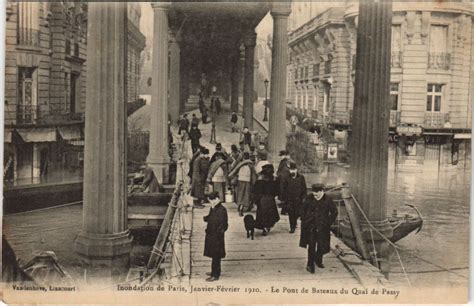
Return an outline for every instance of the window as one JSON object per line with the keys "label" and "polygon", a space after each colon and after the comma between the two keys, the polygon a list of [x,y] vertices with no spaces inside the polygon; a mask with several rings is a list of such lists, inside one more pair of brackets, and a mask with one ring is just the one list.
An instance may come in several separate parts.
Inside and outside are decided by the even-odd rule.
{"label": "window", "polygon": [[441,53],[447,53],[448,49],[447,47],[448,37],[448,26],[442,25],[431,25],[430,30],[430,52]]}
{"label": "window", "polygon": [[299,95],[298,97],[299,93],[298,87],[296,87],[295,90],[295,108],[299,108],[298,107],[299,100],[298,102]]}
{"label": "window", "polygon": [[35,46],[39,46],[39,13],[40,11],[39,2],[18,2],[18,22],[17,27],[18,31],[17,40],[18,44],[22,45]]}
{"label": "window", "polygon": [[72,73],[71,75],[70,86],[69,108],[69,112],[71,113],[75,113],[76,111],[77,97],[78,83],[79,77],[80,75],[76,73]]}
{"label": "window", "polygon": [[329,112],[330,90],[331,91],[330,85],[328,83],[324,83],[323,88],[323,114],[327,115]]}
{"label": "window", "polygon": [[426,111],[429,112],[439,112],[441,111],[441,107],[443,94],[443,89],[444,85],[442,84],[428,84],[427,89],[427,98]]}
{"label": "window", "polygon": [[17,117],[18,123],[34,123],[36,118],[37,110],[37,74],[35,68],[27,67],[18,67],[18,94]]}
{"label": "window", "polygon": [[391,29],[392,29],[391,46],[393,52],[397,52],[401,51],[401,45],[402,41],[401,34],[401,25],[393,25]]}
{"label": "window", "polygon": [[448,27],[444,25],[432,25],[430,28],[430,41],[429,64],[429,68],[449,70],[450,66],[451,55],[448,51]]}
{"label": "window", "polygon": [[318,97],[317,95],[318,93],[317,86],[314,86],[313,89],[313,110],[317,110],[318,107],[317,102]]}
{"label": "window", "polygon": [[297,67],[294,71],[294,78],[297,79],[298,79],[298,71]]}
{"label": "window", "polygon": [[66,72],[64,75],[64,95],[65,101],[64,99],[64,104],[63,108],[64,112],[68,112],[70,105],[70,88],[70,74]]}
{"label": "window", "polygon": [[319,75],[320,65],[318,62],[317,64],[313,64],[313,76],[317,76]]}
{"label": "window", "polygon": [[304,67],[301,67],[300,70],[300,78],[303,79],[304,77]]}
{"label": "window", "polygon": [[324,69],[324,73],[326,74],[330,74],[331,72],[331,67],[332,59],[330,58],[325,62]]}
{"label": "window", "polygon": [[74,51],[73,53],[75,57],[79,57],[79,48],[80,50],[79,45],[78,43],[74,43]]}
{"label": "window", "polygon": [[309,71],[309,67],[307,65],[305,68],[305,78],[309,77],[308,76]]}
{"label": "window", "polygon": [[398,109],[399,91],[399,84],[397,83],[391,83],[390,86],[390,110],[397,111]]}
{"label": "window", "polygon": [[401,68],[402,56],[401,50],[402,48],[402,43],[403,41],[401,35],[401,25],[395,25],[393,26],[392,27],[391,56],[391,67],[397,68]]}
{"label": "window", "polygon": [[70,55],[71,53],[71,41],[68,39],[66,39],[65,42],[65,53],[66,55]]}

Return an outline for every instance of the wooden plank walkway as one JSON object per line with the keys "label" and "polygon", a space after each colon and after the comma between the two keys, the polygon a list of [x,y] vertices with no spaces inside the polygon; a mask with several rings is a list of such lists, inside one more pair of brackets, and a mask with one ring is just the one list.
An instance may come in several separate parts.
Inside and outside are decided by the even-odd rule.
{"label": "wooden plank walkway", "polygon": [[[284,215],[267,236],[262,236],[261,231],[257,229],[254,240],[247,239],[242,217],[239,217],[236,205],[232,203],[223,204],[228,209],[229,225],[225,238],[227,255],[222,262],[222,274],[220,280],[212,284],[225,285],[260,285],[267,282],[272,285],[282,285],[293,287],[304,284],[309,285],[329,286],[343,281],[345,286],[354,285],[359,285],[357,279],[348,271],[340,260],[332,252],[324,256],[325,269],[316,269],[316,274],[311,274],[306,271],[306,250],[298,246],[300,234],[298,229],[293,235],[288,232],[289,226],[288,217]],[[210,285],[205,280],[205,273],[210,271],[211,259],[203,256],[205,232],[206,224],[203,220],[203,216],[208,215],[209,207],[202,209],[194,209],[193,216],[193,230],[191,238],[191,285],[196,286]],[[256,212],[251,212],[254,216]]]}
{"label": "wooden plank walkway", "polygon": [[[235,286],[256,285],[281,286],[293,287],[305,284],[321,287],[326,287],[343,282],[345,286],[353,285],[357,287],[361,283],[344,265],[342,261],[331,252],[324,257],[325,269],[316,269],[316,274],[311,274],[306,271],[307,250],[299,247],[300,228],[293,234],[290,234],[288,216],[283,216],[267,236],[262,236],[261,231],[256,229],[255,240],[247,239],[242,217],[238,216],[237,207],[234,203],[225,203],[228,212],[229,226],[225,238],[227,256],[222,261],[222,272],[220,280],[212,283],[206,282],[206,272],[210,272],[211,259],[203,256],[206,224],[202,218],[209,213],[209,207],[202,209],[193,209],[191,241],[191,267],[190,284],[194,286],[217,285],[230,285]],[[239,138],[239,133],[231,133],[229,119],[231,113],[223,113],[216,118],[217,139],[227,151],[232,144],[238,144]],[[211,124],[199,124],[202,133],[201,144],[210,149],[211,156],[216,146],[209,143]],[[259,133],[266,133],[257,123],[255,127]],[[343,244],[337,239],[332,236],[332,244]],[[192,111],[199,116],[199,111]],[[251,213],[255,216],[255,208]],[[242,118],[238,119],[240,125]]]}

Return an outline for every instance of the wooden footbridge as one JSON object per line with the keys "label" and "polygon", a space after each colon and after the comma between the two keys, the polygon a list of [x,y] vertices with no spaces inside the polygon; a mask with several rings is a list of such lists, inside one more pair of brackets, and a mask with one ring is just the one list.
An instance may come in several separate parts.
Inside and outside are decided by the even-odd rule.
{"label": "wooden footbridge", "polygon": [[[288,289],[311,285],[320,288],[342,283],[346,286],[356,286],[380,283],[384,281],[382,275],[372,266],[362,261],[340,241],[336,237],[332,237],[332,247],[334,251],[324,257],[325,268],[316,270],[316,274],[311,274],[306,271],[307,250],[299,247],[299,229],[293,234],[289,234],[289,222],[287,216],[283,216],[267,236],[263,236],[260,231],[256,232],[254,241],[247,238],[243,222],[243,218],[238,215],[236,203],[223,203],[228,212],[229,221],[229,227],[225,235],[226,251],[227,255],[222,261],[222,274],[220,279],[211,285],[233,286],[242,290],[259,286],[260,290],[271,290],[271,287],[280,285]],[[207,277],[205,272],[210,272],[211,259],[203,256],[206,223],[202,219],[208,214],[210,207],[199,209],[193,207],[191,197],[185,196],[177,201],[176,213],[170,228],[169,245],[162,266],[166,272],[162,275],[164,281],[175,285],[195,288],[207,288],[211,283],[204,281]],[[229,148],[231,144],[238,143],[238,134],[232,133],[227,123],[227,117],[223,116],[217,119],[218,140],[225,148]],[[215,147],[205,140],[210,139],[210,126],[202,125],[201,129],[203,142],[201,143],[212,151]],[[182,173],[187,173],[188,162],[182,161],[178,167],[177,178],[183,180],[186,192],[187,177]],[[190,156],[189,148],[185,146],[183,156]],[[340,257],[342,249],[346,256]],[[249,213],[255,215],[255,210]],[[159,249],[156,255],[160,255]]]}

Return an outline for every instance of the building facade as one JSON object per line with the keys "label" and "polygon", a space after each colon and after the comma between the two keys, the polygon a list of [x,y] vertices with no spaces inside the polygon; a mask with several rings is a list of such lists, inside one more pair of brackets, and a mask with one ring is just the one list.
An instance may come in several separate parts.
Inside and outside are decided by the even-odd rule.
{"label": "building facade", "polygon": [[[4,179],[15,184],[26,184],[47,181],[63,181],[69,178],[76,179],[82,175],[84,112],[85,112],[87,56],[87,3],[71,2],[8,2],[6,7],[5,88]],[[136,6],[129,6],[129,26],[128,87],[128,101],[134,101],[138,96],[137,89],[140,71],[140,48],[143,48],[145,39],[138,29],[140,13]]]}
{"label": "building facade", "polygon": [[[438,167],[462,164],[466,166],[465,160],[470,160],[470,148],[473,63],[472,51],[474,47],[473,10],[469,2],[421,3],[406,5],[396,1],[393,5],[390,100],[385,102],[390,110],[390,129],[389,140],[391,144],[390,156],[391,164],[400,167],[411,165],[431,165]],[[357,3],[327,9],[290,33],[289,43],[288,86],[287,98],[298,111],[321,122],[334,130],[343,148],[350,134],[355,75],[358,10]]]}

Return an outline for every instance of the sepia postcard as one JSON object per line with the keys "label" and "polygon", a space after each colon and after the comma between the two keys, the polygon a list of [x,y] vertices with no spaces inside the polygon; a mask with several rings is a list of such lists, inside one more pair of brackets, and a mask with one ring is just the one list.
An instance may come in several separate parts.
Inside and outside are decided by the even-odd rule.
{"label": "sepia postcard", "polygon": [[2,69],[0,85],[3,142],[2,224],[2,261],[1,300],[8,304],[26,303],[217,304],[362,304],[467,303],[469,286],[471,165],[471,132],[474,83],[474,7],[470,0],[446,1],[345,0],[335,1],[260,1],[232,0],[151,2],[7,1],[2,4]]}

